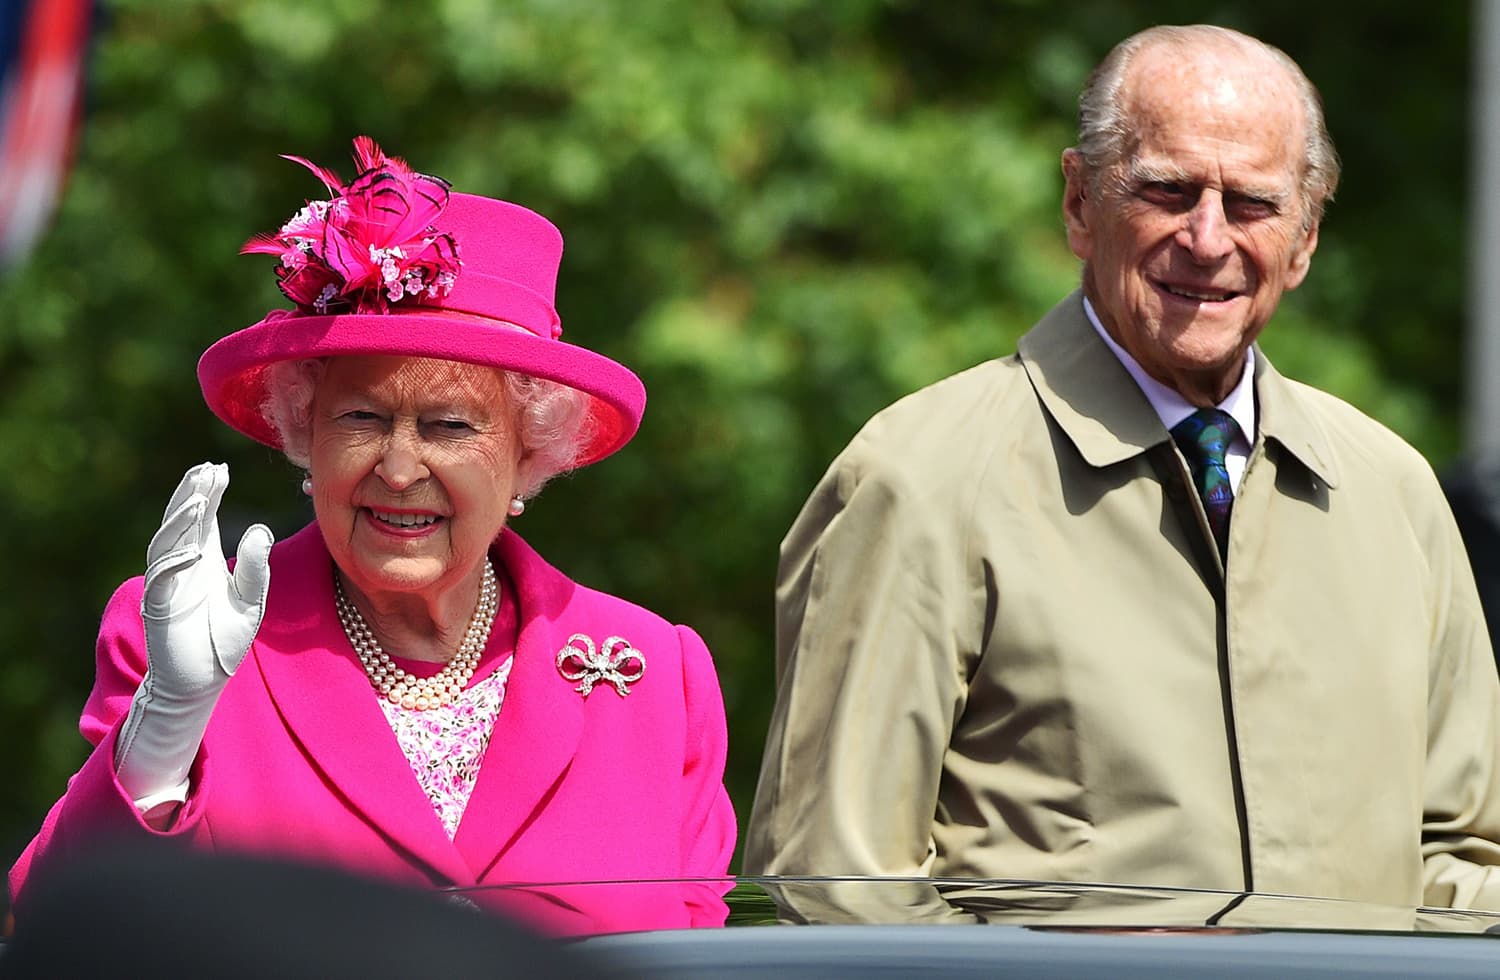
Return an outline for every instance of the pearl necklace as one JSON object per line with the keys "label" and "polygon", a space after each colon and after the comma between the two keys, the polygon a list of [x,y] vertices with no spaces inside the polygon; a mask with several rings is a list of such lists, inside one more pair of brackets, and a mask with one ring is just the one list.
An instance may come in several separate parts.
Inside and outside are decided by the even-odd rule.
{"label": "pearl necklace", "polygon": [[464,688],[472,677],[485,647],[498,609],[498,583],[492,564],[486,559],[479,599],[465,635],[455,655],[441,671],[429,678],[418,678],[401,669],[382,648],[355,605],[346,597],[336,571],[334,577],[337,611],[345,633],[365,669],[373,687],[391,703],[405,709],[424,710],[450,704]]}

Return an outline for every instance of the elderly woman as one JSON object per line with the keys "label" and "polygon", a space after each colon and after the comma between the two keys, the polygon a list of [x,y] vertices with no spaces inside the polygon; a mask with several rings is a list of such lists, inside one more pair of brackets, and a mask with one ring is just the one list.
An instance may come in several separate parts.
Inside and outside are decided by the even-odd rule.
{"label": "elderly woman", "polygon": [[[700,637],[637,606],[571,582],[505,525],[553,474],[603,459],[632,438],[644,407],[644,388],[625,366],[563,341],[553,298],[562,237],[544,217],[510,203],[450,191],[362,137],[354,142],[359,173],[351,182],[297,157],[326,183],[331,199],[310,202],[276,234],[251,239],[244,251],[276,254],[281,288],[296,304],[213,344],[198,365],[205,401],[232,428],[278,449],[305,471],[316,520],[280,544],[259,524],[244,533],[232,571],[221,554],[216,513],[228,481],[226,466],[203,464],[185,474],[148,549],[146,573],[119,588],[105,611],[97,649],[97,679],[80,724],[94,750],[10,875],[22,929],[27,878],[108,836],[171,836],[208,849],[306,859],[428,886],[723,876],[735,841],[734,815],[722,784],[727,735],[714,667]],[[545,894],[520,911],[564,931],[721,923],[720,889],[608,893],[579,889]]]}

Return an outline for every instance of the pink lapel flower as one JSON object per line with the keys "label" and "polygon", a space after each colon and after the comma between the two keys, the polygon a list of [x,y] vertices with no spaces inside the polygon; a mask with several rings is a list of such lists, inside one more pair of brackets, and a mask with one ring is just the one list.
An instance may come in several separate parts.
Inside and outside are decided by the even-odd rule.
{"label": "pink lapel flower", "polygon": [[367,135],[354,139],[354,159],[360,171],[346,187],[337,174],[298,156],[283,156],[304,166],[320,178],[333,196],[328,200],[311,201],[273,234],[254,235],[241,249],[241,254],[271,254],[278,257],[276,272],[281,290],[305,313],[385,313],[394,304],[444,298],[451,290],[462,266],[457,244],[450,235],[438,231],[433,224],[449,202],[449,184],[440,178],[414,172],[401,158],[390,157]]}

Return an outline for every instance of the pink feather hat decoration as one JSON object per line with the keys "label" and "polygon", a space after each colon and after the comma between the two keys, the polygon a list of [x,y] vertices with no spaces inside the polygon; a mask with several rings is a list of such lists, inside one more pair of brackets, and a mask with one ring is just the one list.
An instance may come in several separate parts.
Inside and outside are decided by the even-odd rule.
{"label": "pink feather hat decoration", "polygon": [[274,234],[254,236],[241,251],[277,255],[279,286],[297,308],[272,310],[259,322],[215,342],[198,361],[198,377],[207,404],[221,420],[252,439],[280,449],[279,435],[263,415],[268,367],[279,361],[341,355],[403,355],[487,365],[564,384],[588,395],[592,435],[576,465],[596,462],[624,446],[638,429],[646,398],[642,383],[627,367],[585,348],[564,342],[553,298],[563,242],[558,229],[542,215],[506,201],[450,192],[446,181],[414,172],[402,159],[388,156],[367,136],[353,141],[359,174],[346,186],[334,172],[293,156],[322,180],[333,197],[311,202]]}

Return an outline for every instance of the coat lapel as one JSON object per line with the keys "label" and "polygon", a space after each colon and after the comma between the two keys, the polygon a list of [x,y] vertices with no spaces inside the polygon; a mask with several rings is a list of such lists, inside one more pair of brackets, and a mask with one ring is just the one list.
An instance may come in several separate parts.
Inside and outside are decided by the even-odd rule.
{"label": "coat lapel", "polygon": [[385,834],[396,848],[429,867],[441,879],[465,886],[475,879],[447,837],[392,733],[361,666],[338,623],[333,592],[331,561],[315,522],[277,547],[272,559],[272,587],[264,620],[256,642],[256,659],[268,691],[292,736],[347,803],[350,810]]}
{"label": "coat lapel", "polygon": [[1042,404],[1090,466],[1102,468],[1124,461],[1168,440],[1170,436],[1145,395],[1107,345],[1100,339],[1084,313],[1081,291],[1076,291],[1051,310],[1033,329],[1023,336],[1017,346],[1024,367]]}
{"label": "coat lapel", "polygon": [[491,865],[508,850],[544,806],[578,749],[585,717],[583,699],[557,671],[556,658],[572,631],[585,627],[574,602],[578,586],[545,562],[512,531],[506,530],[497,543],[497,554],[515,592],[519,630],[507,691],[474,790],[454,841],[475,876],[482,879]]}

